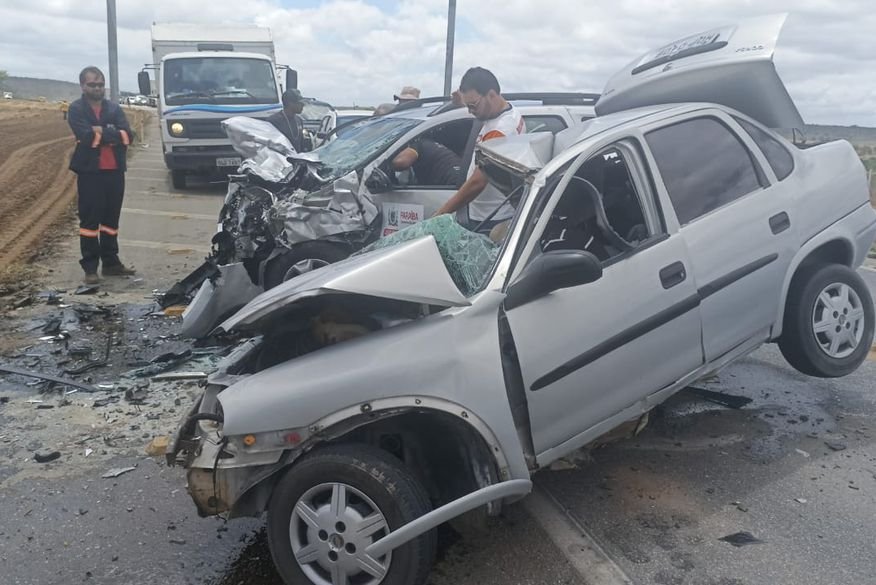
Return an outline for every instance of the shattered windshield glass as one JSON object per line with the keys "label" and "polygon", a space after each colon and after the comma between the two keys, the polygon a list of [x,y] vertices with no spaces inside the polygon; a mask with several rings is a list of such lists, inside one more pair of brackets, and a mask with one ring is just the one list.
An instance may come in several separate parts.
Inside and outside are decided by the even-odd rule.
{"label": "shattered windshield glass", "polygon": [[270,61],[264,60],[238,57],[204,58],[187,58],[169,59],[164,62],[163,79],[166,105],[178,105],[202,102],[221,104],[277,104],[278,98],[276,83]]}
{"label": "shattered windshield glass", "polygon": [[369,163],[405,133],[420,123],[420,120],[404,118],[379,118],[352,127],[341,136],[314,151],[323,165],[321,172],[322,176],[340,177]]}

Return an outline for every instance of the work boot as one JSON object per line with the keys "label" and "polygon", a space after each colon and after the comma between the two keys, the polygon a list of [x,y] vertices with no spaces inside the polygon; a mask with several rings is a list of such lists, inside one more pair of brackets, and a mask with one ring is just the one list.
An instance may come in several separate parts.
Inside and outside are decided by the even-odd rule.
{"label": "work boot", "polygon": [[97,273],[86,273],[84,280],[85,285],[96,285],[100,283],[100,279]]}
{"label": "work boot", "polygon": [[119,264],[108,266],[103,266],[102,271],[103,276],[131,276],[136,274],[136,270],[132,268],[129,268],[124,265],[120,263]]}

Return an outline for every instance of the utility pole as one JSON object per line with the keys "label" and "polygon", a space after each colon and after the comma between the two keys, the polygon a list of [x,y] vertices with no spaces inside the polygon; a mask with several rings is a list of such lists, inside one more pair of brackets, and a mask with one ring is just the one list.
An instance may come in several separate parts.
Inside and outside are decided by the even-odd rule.
{"label": "utility pole", "polygon": [[110,100],[117,104],[119,100],[118,67],[117,29],[116,14],[116,7],[115,0],[107,0],[107,21],[109,65]]}
{"label": "utility pole", "polygon": [[454,50],[455,28],[456,0],[449,0],[446,47],[445,66],[444,91],[443,95],[447,96],[451,94],[452,75]]}

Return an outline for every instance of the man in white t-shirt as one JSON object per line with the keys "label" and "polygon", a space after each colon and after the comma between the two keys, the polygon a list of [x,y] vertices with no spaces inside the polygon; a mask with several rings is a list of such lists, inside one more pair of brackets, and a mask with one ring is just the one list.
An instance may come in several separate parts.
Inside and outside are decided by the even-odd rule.
{"label": "man in white t-shirt", "polygon": [[[476,139],[477,143],[512,135],[521,134],[525,131],[524,121],[518,111],[502,97],[498,81],[493,73],[481,67],[473,67],[464,74],[460,83],[459,92],[462,102],[475,117],[484,123]],[[483,222],[498,206],[503,205],[479,230],[486,233],[496,225],[510,219],[514,213],[514,209],[510,202],[502,205],[505,197],[500,191],[488,183],[486,176],[475,166],[473,158],[465,182],[453,196],[440,208],[436,214],[453,213],[468,205],[469,217],[469,227],[473,228]]]}

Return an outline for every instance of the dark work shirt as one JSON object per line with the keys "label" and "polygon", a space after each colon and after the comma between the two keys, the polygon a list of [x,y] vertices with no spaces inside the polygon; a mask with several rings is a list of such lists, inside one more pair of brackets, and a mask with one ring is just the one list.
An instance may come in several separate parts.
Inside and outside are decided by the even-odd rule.
{"label": "dark work shirt", "polygon": [[454,152],[442,144],[425,137],[408,145],[418,153],[417,162],[412,166],[417,179],[417,183],[421,185],[450,185],[456,188],[462,176],[461,165],[461,158]]}
{"label": "dark work shirt", "polygon": [[302,132],[303,128],[303,121],[299,115],[287,115],[282,109],[266,120],[271,123],[283,134],[287,137],[297,152],[302,152],[303,138]]}

